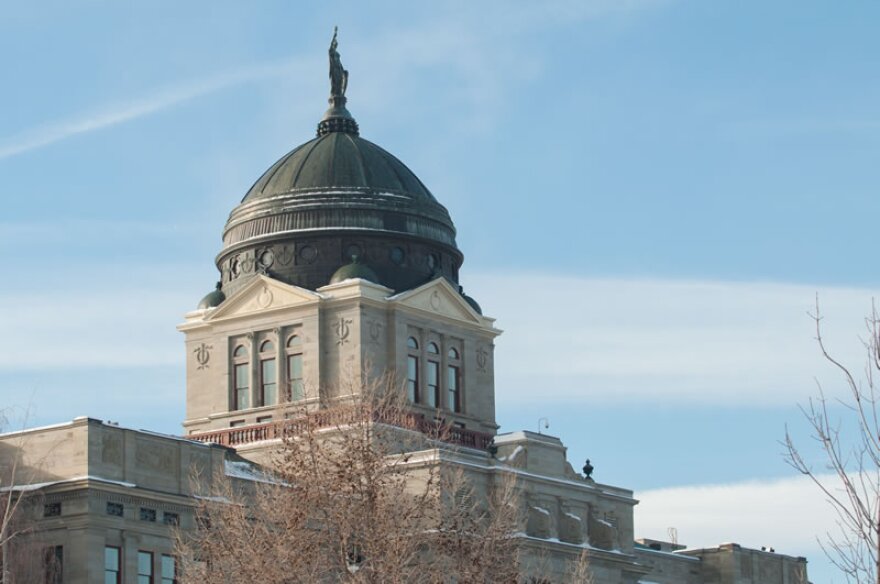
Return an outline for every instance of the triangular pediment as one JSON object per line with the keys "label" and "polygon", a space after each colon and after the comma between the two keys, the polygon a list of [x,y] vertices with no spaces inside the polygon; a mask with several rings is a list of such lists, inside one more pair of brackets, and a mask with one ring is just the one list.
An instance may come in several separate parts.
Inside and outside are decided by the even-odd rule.
{"label": "triangular pediment", "polygon": [[251,315],[255,313],[316,303],[322,299],[321,295],[313,291],[283,283],[263,275],[256,275],[247,285],[225,301],[214,311],[205,318],[207,322],[244,315]]}
{"label": "triangular pediment", "polygon": [[392,297],[388,300],[404,306],[466,322],[483,325],[487,324],[485,319],[471,307],[463,297],[443,278],[438,278],[430,282],[412,290],[407,291]]}

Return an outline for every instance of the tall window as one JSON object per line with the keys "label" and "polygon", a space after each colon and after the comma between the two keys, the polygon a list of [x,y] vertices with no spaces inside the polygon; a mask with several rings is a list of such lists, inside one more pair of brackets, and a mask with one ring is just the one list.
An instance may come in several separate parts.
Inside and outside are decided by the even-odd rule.
{"label": "tall window", "polygon": [[121,584],[120,557],[120,547],[106,546],[104,552],[104,584]]}
{"label": "tall window", "polygon": [[293,401],[303,400],[304,396],[303,365],[302,342],[301,336],[295,334],[290,336],[287,342],[287,376],[288,400]]}
{"label": "tall window", "polygon": [[176,559],[174,556],[163,554],[161,557],[161,584],[177,584],[176,571]]}
{"label": "tall window", "polygon": [[460,353],[454,348],[450,348],[447,354],[447,374],[448,408],[455,412],[461,412],[461,388],[460,365]]}
{"label": "tall window", "polygon": [[243,345],[239,345],[233,352],[233,372],[234,382],[233,409],[237,410],[250,408],[249,392],[250,388],[250,367],[247,350]]}
{"label": "tall window", "polygon": [[63,546],[57,545],[49,547],[44,549],[44,582],[47,584],[62,584],[63,580]]}
{"label": "tall window", "polygon": [[138,551],[138,569],[137,584],[153,584],[153,552]]}
{"label": "tall window", "polygon": [[431,407],[439,407],[440,401],[440,392],[439,375],[440,371],[439,354],[439,348],[437,344],[433,342],[428,342],[427,347],[428,358],[427,365],[427,404]]}
{"label": "tall window", "polygon": [[419,358],[418,353],[419,345],[417,341],[414,337],[409,337],[407,341],[408,354],[407,359],[407,389],[408,397],[411,403],[419,403]]}
{"label": "tall window", "polygon": [[263,406],[277,404],[277,379],[275,345],[271,340],[265,340],[260,347],[260,401],[259,405]]}

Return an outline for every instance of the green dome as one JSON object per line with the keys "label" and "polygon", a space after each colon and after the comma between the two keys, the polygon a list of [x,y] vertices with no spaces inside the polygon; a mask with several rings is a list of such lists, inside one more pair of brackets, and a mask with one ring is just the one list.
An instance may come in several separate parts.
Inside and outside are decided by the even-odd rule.
{"label": "green dome", "polygon": [[358,278],[379,284],[379,279],[375,272],[367,265],[359,262],[358,257],[353,257],[352,262],[341,267],[333,274],[330,280],[329,284],[335,284],[346,280]]}
{"label": "green dome", "polygon": [[221,289],[221,285],[218,281],[216,289],[208,294],[198,303],[198,310],[212,308],[219,306],[227,298]]}

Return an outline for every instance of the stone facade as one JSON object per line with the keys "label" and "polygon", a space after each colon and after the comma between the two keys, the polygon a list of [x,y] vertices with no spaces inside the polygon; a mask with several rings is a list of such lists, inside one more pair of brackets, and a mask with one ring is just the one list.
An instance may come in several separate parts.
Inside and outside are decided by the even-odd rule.
{"label": "stone facade", "polygon": [[120,582],[137,582],[137,576],[149,570],[155,583],[170,584],[174,578],[174,528],[194,529],[193,511],[198,493],[193,492],[192,478],[197,475],[201,486],[210,491],[214,477],[231,474],[231,480],[240,481],[252,465],[227,448],[144,431],[131,430],[89,418],[78,418],[69,423],[0,435],[0,451],[4,452],[4,463],[17,458],[18,464],[13,492],[28,495],[20,512],[36,527],[37,546],[57,550],[61,572],[54,581],[66,584],[91,584],[105,581],[105,554],[118,555]]}

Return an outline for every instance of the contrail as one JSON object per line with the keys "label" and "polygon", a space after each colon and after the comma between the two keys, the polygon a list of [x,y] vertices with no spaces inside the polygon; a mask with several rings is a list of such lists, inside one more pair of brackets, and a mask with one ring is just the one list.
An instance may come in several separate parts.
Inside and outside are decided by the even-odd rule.
{"label": "contrail", "polygon": [[73,136],[102,129],[142,117],[187,101],[233,86],[291,73],[303,64],[303,60],[288,60],[279,62],[255,66],[221,74],[208,78],[168,88],[148,97],[117,105],[95,113],[35,128],[23,133],[17,138],[0,145],[0,160],[50,145]]}

